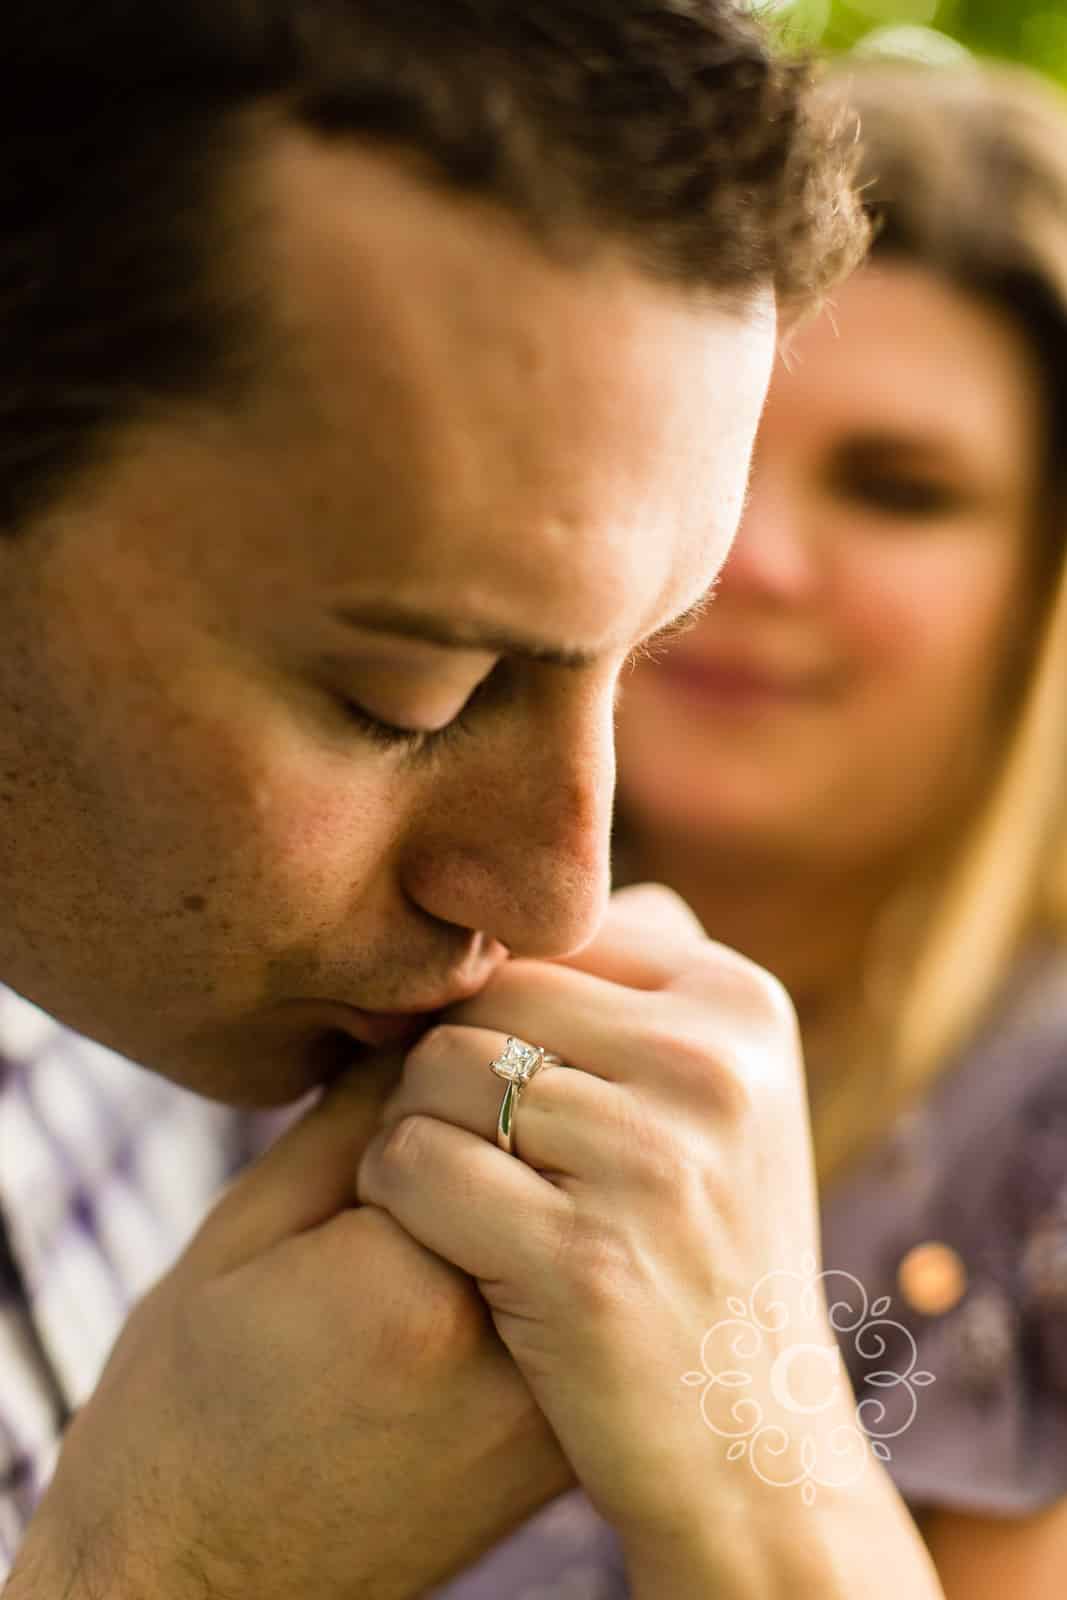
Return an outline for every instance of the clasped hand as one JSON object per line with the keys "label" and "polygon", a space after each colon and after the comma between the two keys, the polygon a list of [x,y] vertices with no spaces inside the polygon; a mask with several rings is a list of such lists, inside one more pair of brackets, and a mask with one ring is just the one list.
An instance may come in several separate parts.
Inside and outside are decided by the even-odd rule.
{"label": "clasped hand", "polygon": [[[650,1593],[663,1593],[659,1551],[710,1522],[718,1543],[762,1547],[756,1476],[737,1467],[684,1376],[699,1364],[703,1331],[770,1269],[788,1270],[816,1246],[816,1210],[803,1080],[792,1008],[775,980],[706,937],[670,892],[644,888],[617,895],[598,939],[566,963],[512,962],[401,1061],[385,1057],[348,1074],[223,1196],[181,1259],[129,1317],[97,1389],[67,1431],[55,1476],[27,1534],[7,1595],[189,1600],[210,1591],[269,1600],[314,1593],[321,1600],[411,1600],[467,1565],[577,1480],[621,1536],[630,1572],[652,1571]],[[542,1069],[523,1092],[515,1124],[519,1160],[494,1143],[502,1083],[488,1068],[509,1033],[554,1050],[570,1067]],[[720,1592],[700,1556],[690,1593]],[[767,1365],[752,1377],[764,1397],[774,1389]]]}
{"label": "clasped hand", "polygon": [[[475,1279],[497,1329],[594,1504],[622,1533],[668,1538],[699,1504],[705,1515],[727,1469],[735,1497],[741,1484],[682,1376],[699,1366],[702,1334],[722,1315],[728,1298],[745,1300],[768,1271],[791,1272],[817,1253],[817,1215],[805,1093],[794,1011],[782,987],[757,966],[706,938],[688,909],[669,891],[649,886],[618,893],[598,938],[576,957],[556,965],[515,960],[415,1047],[358,1169],[358,1196],[384,1210],[415,1239]],[[547,1048],[575,1070],[542,1069],[522,1092],[515,1121],[516,1158],[495,1145],[496,1120],[504,1085],[488,1068],[510,1033]],[[755,1389],[770,1399],[772,1347]]]}

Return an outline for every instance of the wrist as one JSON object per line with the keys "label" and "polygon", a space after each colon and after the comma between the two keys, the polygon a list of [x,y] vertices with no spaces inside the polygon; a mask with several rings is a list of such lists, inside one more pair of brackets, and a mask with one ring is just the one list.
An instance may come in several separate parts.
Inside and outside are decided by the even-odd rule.
{"label": "wrist", "polygon": [[2,1592],[2,1600],[102,1600],[186,1600],[188,1587],[175,1572],[169,1581],[162,1580],[160,1572],[151,1567],[109,1515],[94,1518],[91,1525],[74,1514],[54,1481],[40,1504],[22,1539],[11,1574]]}
{"label": "wrist", "polygon": [[926,1546],[911,1516],[883,1466],[872,1455],[855,1481],[842,1488],[818,1487],[813,1504],[805,1506],[800,1488],[764,1484],[740,1461],[735,1480],[720,1472],[710,1475],[702,1501],[691,1492],[679,1496],[677,1514],[670,1525],[619,1528],[632,1600],[705,1600],[714,1593],[716,1600],[852,1600],[860,1592],[870,1600],[896,1600],[904,1593],[912,1600],[945,1600]]}
{"label": "wrist", "polygon": [[[151,1589],[130,1586],[128,1574],[104,1552],[103,1540],[78,1545],[39,1514],[27,1529],[7,1582],[2,1591],[2,1600],[102,1600],[147,1600]],[[153,1600],[172,1600],[157,1588]]]}
{"label": "wrist", "polygon": [[803,1529],[803,1507],[799,1517],[771,1492],[748,1489],[738,1496],[720,1480],[711,1486],[703,1506],[690,1506],[670,1530],[619,1530],[632,1600],[661,1600],[666,1593],[674,1600],[705,1600],[712,1594],[719,1600],[838,1600],[839,1591],[826,1581],[830,1569],[825,1564],[821,1530],[817,1538],[813,1528]]}
{"label": "wrist", "polygon": [[85,1570],[85,1563],[80,1553],[70,1547],[69,1540],[58,1537],[39,1512],[26,1531],[19,1547],[14,1565],[2,1592],[2,1600],[91,1600],[93,1594],[106,1593],[118,1600],[123,1598],[110,1582],[102,1589]]}

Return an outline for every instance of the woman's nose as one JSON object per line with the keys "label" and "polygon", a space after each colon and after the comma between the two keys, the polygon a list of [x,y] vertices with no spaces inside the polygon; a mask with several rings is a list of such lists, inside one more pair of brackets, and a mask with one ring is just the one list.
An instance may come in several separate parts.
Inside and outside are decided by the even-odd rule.
{"label": "woman's nose", "polygon": [[818,550],[799,495],[785,481],[771,481],[757,469],[753,475],[745,510],[732,548],[722,572],[719,588],[724,598],[728,595],[767,605],[790,605],[805,601],[816,590],[819,581]]}
{"label": "woman's nose", "polygon": [[445,788],[438,785],[417,836],[409,841],[402,877],[408,897],[437,920],[489,935],[520,956],[554,958],[578,949],[592,937],[602,918],[610,889],[609,841],[614,781],[614,710],[609,693],[594,707],[566,713],[542,725],[520,722],[518,711],[510,736],[494,744],[488,737],[477,752],[471,744]]}

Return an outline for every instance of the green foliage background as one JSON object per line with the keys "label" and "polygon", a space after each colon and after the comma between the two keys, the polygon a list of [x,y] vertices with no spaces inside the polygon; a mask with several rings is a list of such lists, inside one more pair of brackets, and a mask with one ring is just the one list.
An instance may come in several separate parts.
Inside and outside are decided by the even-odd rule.
{"label": "green foliage background", "polygon": [[1067,84],[1067,0],[756,0],[756,8],[770,14],[798,42],[834,50],[850,48],[866,40],[875,43],[890,29],[906,28],[917,31],[898,35],[904,48],[934,54],[951,49],[946,40],[958,41],[973,51],[1024,61]]}

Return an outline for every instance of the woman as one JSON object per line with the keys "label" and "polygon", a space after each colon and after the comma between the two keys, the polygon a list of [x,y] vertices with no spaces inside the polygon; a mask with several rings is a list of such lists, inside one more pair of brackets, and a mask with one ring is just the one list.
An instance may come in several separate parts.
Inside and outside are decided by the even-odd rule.
{"label": "woman", "polygon": [[[641,663],[628,682],[620,714],[620,878],[663,880],[682,892],[711,933],[776,972],[798,1003],[821,1192],[827,1299],[844,1299],[834,1327],[870,1434],[921,1526],[951,1600],[1005,1594],[1032,1600],[1060,1591],[1067,1564],[1067,344],[1067,105],[1056,91],[1017,69],[867,62],[833,74],[826,92],[850,100],[862,118],[866,202],[877,232],[871,259],[789,343],[771,385],[743,524],[710,613],[659,663]],[[887,1345],[859,1337],[864,1312]],[[879,1365],[894,1379],[866,1381]]]}

